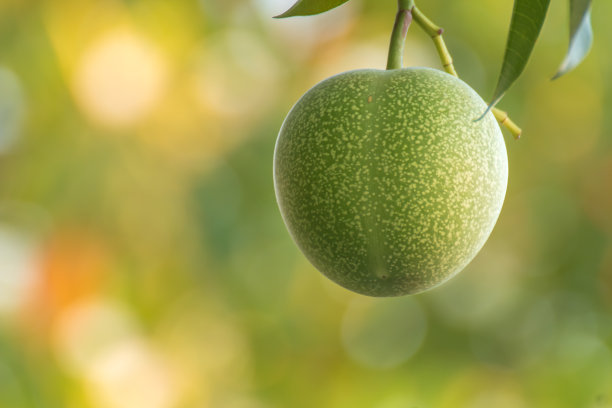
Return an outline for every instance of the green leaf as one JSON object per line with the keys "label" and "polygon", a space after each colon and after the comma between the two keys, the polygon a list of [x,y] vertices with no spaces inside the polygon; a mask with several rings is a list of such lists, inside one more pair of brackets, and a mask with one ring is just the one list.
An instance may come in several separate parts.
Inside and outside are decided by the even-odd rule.
{"label": "green leaf", "polygon": [[590,12],[591,0],[570,0],[570,41],[568,51],[563,62],[552,79],[558,78],[578,66],[584,59],[590,50],[593,39],[593,34],[591,24]]}
{"label": "green leaf", "polygon": [[497,103],[512,84],[516,81],[523,71],[531,54],[544,22],[550,1],[551,0],[515,0],[507,43],[501,71],[495,91],[490,105],[487,111]]}
{"label": "green leaf", "polygon": [[283,18],[295,16],[305,16],[319,14],[328,11],[345,3],[350,0],[298,0],[290,9],[274,18]]}

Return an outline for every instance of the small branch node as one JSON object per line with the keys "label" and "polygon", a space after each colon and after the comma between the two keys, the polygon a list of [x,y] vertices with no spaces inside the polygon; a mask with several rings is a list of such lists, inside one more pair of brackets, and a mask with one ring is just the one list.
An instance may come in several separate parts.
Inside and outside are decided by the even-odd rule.
{"label": "small branch node", "polygon": [[513,136],[515,140],[519,139],[522,133],[522,131],[510,118],[507,112],[501,110],[496,108],[492,108],[491,111],[499,124],[509,130]]}

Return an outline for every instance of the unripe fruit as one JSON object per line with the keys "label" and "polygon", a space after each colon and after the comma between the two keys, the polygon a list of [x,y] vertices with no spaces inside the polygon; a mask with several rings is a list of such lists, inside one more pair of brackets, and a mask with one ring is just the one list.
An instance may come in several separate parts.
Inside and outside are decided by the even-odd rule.
{"label": "unripe fruit", "polygon": [[359,70],[346,72],[324,80],[308,91],[294,106],[283,123],[275,148],[274,177],[277,199],[284,220],[295,242],[310,262],[326,276],[347,289],[370,296],[396,296],[421,292],[442,283],[463,269],[474,257],[488,238],[500,213],[506,190],[508,170],[506,149],[499,126],[490,112],[481,121],[475,121],[487,107],[484,101],[464,82],[443,72],[427,68],[411,68],[398,70]]}

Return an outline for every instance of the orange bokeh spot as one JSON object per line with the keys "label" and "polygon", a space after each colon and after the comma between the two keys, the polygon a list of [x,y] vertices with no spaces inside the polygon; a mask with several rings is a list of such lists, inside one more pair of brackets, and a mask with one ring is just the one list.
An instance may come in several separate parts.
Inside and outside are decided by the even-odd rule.
{"label": "orange bokeh spot", "polygon": [[63,231],[53,236],[42,246],[40,262],[40,275],[28,301],[25,312],[26,316],[25,322],[29,322],[32,326],[44,329],[51,325],[62,312],[77,302],[97,294],[103,290],[107,274],[110,270],[109,251],[101,240],[87,232],[74,230]]}

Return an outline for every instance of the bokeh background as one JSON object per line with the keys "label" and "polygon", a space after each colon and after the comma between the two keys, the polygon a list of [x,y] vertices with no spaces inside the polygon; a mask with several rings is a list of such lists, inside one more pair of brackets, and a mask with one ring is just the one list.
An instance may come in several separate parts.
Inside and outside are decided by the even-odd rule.
{"label": "bokeh background", "polygon": [[[301,94],[323,78],[351,68],[384,67],[389,36],[395,13],[395,0],[355,0],[322,16],[281,20],[270,18],[290,7],[292,0],[1,0],[0,11],[0,406],[8,408],[296,408],[304,407],[443,408],[612,407],[612,54],[611,1],[594,1],[595,46],[584,66],[554,82],[549,81],[567,48],[567,2],[552,1],[549,18],[526,72],[500,105],[525,129],[520,142],[505,134],[510,164],[509,191],[498,223],[483,251],[459,276],[439,288],[417,296],[393,299],[373,299],[353,294],[327,281],[307,263],[287,234],[275,202],[272,179],[272,156],[276,135],[286,113]],[[487,99],[491,95],[501,62],[512,5],[511,0],[422,0],[421,8],[446,30],[446,39],[461,76]],[[429,38],[415,26],[408,35],[405,64],[440,67]]]}

